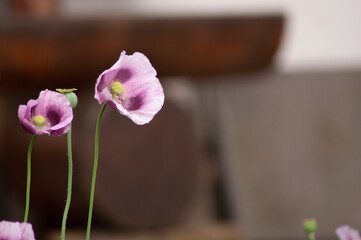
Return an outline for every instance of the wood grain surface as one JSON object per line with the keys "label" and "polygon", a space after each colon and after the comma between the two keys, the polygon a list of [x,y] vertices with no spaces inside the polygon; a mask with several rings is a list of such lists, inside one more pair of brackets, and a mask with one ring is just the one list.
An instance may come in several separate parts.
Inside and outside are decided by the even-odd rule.
{"label": "wood grain surface", "polygon": [[[186,227],[170,228],[165,230],[157,231],[136,232],[130,233],[109,232],[101,231],[93,231],[90,237],[94,240],[243,240],[239,231],[232,226],[231,224],[227,223],[213,223],[208,225],[200,226],[190,226]],[[68,240],[77,240],[84,239],[85,232],[73,230],[68,232],[66,236]],[[54,232],[49,234],[47,240],[54,240],[59,239],[59,232]]]}
{"label": "wood grain surface", "polygon": [[130,54],[136,51],[142,52],[148,56],[160,75],[165,76],[176,76],[180,75],[201,77],[207,76],[242,73],[260,70],[269,66],[279,44],[283,28],[283,18],[280,14],[275,16],[178,18],[146,18],[69,20],[61,19],[1,19],[0,24],[0,62],[1,76],[0,81],[5,82],[34,84],[38,83],[51,82],[74,83],[87,81],[112,65],[118,58],[122,50],[126,50]]}

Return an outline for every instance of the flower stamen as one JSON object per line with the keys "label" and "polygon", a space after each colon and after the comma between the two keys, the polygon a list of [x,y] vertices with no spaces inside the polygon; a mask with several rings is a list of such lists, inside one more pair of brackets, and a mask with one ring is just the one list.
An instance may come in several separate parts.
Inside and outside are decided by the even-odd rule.
{"label": "flower stamen", "polygon": [[113,81],[111,84],[111,93],[116,96],[118,96],[124,94],[124,87],[121,83],[117,81]]}
{"label": "flower stamen", "polygon": [[42,127],[44,124],[46,120],[47,119],[43,116],[41,115],[37,115],[33,117],[33,123],[38,127]]}

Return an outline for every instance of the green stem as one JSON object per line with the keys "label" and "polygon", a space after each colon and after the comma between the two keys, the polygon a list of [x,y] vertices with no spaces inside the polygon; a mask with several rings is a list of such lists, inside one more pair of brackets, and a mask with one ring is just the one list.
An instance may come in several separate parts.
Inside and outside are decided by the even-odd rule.
{"label": "green stem", "polygon": [[316,240],[316,238],[315,233],[311,233],[308,235],[309,239],[310,240]]}
{"label": "green stem", "polygon": [[73,170],[72,153],[71,134],[71,128],[72,130],[71,124],[68,132],[67,135],[67,141],[68,161],[68,179],[67,194],[67,198],[65,207],[62,221],[61,236],[61,240],[65,240],[65,235],[66,223],[69,210],[71,201],[72,187],[72,176]]}
{"label": "green stem", "polygon": [[27,160],[27,176],[26,195],[25,211],[24,218],[24,222],[27,222],[28,220],[29,207],[30,197],[30,191],[31,173],[31,155],[33,146],[37,135],[33,135],[28,149]]}
{"label": "green stem", "polygon": [[92,179],[91,186],[90,198],[89,207],[88,222],[87,227],[86,240],[90,240],[90,235],[92,216],[94,199],[94,195],[95,187],[96,177],[98,162],[99,142],[99,136],[100,122],[104,111],[106,107],[106,103],[104,103],[101,108],[97,121],[95,137],[94,159],[94,163]]}

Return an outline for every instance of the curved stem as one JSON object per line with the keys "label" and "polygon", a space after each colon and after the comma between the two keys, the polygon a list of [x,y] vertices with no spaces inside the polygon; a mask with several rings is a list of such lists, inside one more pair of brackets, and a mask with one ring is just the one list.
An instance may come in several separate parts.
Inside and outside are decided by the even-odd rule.
{"label": "curved stem", "polygon": [[30,191],[31,173],[31,155],[33,146],[37,135],[33,135],[28,149],[27,160],[27,176],[26,195],[25,211],[24,218],[24,222],[27,222],[28,220],[29,207],[30,197]]}
{"label": "curved stem", "polygon": [[73,171],[72,152],[71,135],[71,131],[72,127],[70,124],[70,128],[67,134],[67,141],[68,161],[68,177],[67,196],[66,203],[65,207],[62,221],[61,236],[61,240],[65,240],[65,235],[66,223],[69,210],[71,201],[72,187],[72,175]]}
{"label": "curved stem", "polygon": [[98,162],[99,142],[99,136],[100,122],[104,111],[106,107],[106,103],[104,102],[99,113],[99,115],[97,121],[95,137],[94,159],[94,163],[92,179],[91,186],[90,198],[89,207],[88,222],[87,227],[86,240],[90,240],[90,235],[92,216],[94,199],[94,195],[95,187],[96,177]]}

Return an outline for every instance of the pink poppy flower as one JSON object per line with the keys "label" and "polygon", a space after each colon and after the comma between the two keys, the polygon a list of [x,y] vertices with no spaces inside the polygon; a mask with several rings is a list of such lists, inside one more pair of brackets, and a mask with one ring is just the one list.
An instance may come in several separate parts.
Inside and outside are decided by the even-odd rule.
{"label": "pink poppy flower", "polygon": [[34,134],[39,135],[46,134],[54,136],[59,136],[65,134],[69,130],[71,122],[73,118],[73,111],[70,103],[68,99],[62,94],[54,91],[45,90],[40,92],[39,98],[35,100],[29,100],[27,105],[20,105],[18,109],[18,115],[21,125],[25,131]]}
{"label": "pink poppy flower", "polygon": [[357,230],[351,228],[347,225],[345,225],[338,227],[336,230],[336,235],[338,236],[339,240],[361,240],[359,233]]}
{"label": "pink poppy flower", "polygon": [[0,224],[0,239],[3,240],[35,240],[33,229],[31,224],[22,222],[23,223],[17,222],[1,221]]}
{"label": "pink poppy flower", "polygon": [[164,96],[163,89],[156,75],[156,71],[152,66],[147,57],[143,53],[136,52],[132,55],[126,55],[125,51],[123,51],[120,56],[119,60],[110,68],[104,71],[97,79],[95,87],[95,97],[101,105],[105,101],[108,106],[131,119],[135,124],[142,125],[148,123],[152,120],[155,114],[162,108],[164,101]]}

